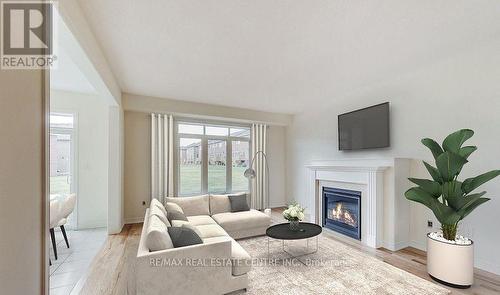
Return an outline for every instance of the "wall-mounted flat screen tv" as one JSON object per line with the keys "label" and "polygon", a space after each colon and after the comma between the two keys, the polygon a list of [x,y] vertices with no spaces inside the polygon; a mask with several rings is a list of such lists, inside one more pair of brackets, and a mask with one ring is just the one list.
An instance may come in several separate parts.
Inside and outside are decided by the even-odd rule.
{"label": "wall-mounted flat screen tv", "polygon": [[338,116],[338,130],[339,150],[355,150],[381,148],[390,147],[390,129],[389,124],[390,120],[389,115],[389,102],[380,104],[342,114]]}

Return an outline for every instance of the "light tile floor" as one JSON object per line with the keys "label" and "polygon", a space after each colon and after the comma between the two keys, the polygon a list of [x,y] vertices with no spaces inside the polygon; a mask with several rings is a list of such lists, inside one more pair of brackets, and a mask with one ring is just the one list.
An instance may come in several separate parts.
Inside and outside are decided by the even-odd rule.
{"label": "light tile floor", "polygon": [[106,228],[71,231],[67,230],[67,232],[70,248],[68,249],[65,243],[62,233],[56,230],[55,234],[56,238],[58,256],[58,260],[55,260],[52,246],[50,249],[50,256],[52,264],[50,267],[50,295],[66,295],[71,293],[77,283],[85,274],[89,266],[93,259],[103,246],[107,238],[107,232]]}

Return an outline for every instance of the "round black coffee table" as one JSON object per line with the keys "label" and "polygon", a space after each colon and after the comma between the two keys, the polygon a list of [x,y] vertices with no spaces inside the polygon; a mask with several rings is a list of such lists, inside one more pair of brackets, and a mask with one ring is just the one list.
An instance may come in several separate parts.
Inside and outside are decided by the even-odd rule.
{"label": "round black coffee table", "polygon": [[[304,222],[300,222],[299,229],[298,231],[292,231],[289,227],[289,223],[283,223],[270,226],[266,231],[266,234],[268,238],[268,257],[269,259],[270,248],[269,250],[270,238],[282,240],[282,250],[293,258],[297,258],[298,257],[315,253],[318,251],[318,237],[322,231],[322,227],[316,224]],[[295,255],[285,250],[285,240],[299,240],[306,239],[307,244],[307,248],[309,251],[309,239],[315,237],[316,237],[316,247],[314,251],[310,252],[303,253],[299,255]]]}

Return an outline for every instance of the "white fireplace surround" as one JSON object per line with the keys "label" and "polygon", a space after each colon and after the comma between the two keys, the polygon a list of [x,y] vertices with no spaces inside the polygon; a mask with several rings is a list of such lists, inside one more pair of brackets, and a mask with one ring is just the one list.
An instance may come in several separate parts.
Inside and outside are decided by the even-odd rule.
{"label": "white fireplace surround", "polygon": [[[360,159],[315,161],[306,166],[309,174],[308,187],[308,194],[310,202],[310,221],[322,226],[323,199],[322,190],[323,186],[361,191],[361,242],[370,247],[376,248],[384,247],[394,251],[408,246],[409,236],[409,202],[401,196],[409,185],[407,178],[409,174],[410,166],[409,159],[391,158],[389,159]],[[346,236],[345,239],[352,239]]]}

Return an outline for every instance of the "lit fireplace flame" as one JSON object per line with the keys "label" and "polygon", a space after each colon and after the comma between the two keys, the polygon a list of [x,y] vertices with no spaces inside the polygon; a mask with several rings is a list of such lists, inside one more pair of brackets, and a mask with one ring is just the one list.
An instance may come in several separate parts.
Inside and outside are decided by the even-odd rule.
{"label": "lit fireplace flame", "polygon": [[340,202],[336,204],[336,208],[332,210],[332,219],[345,223],[354,227],[358,226],[356,221],[348,210],[343,208],[343,203]]}

